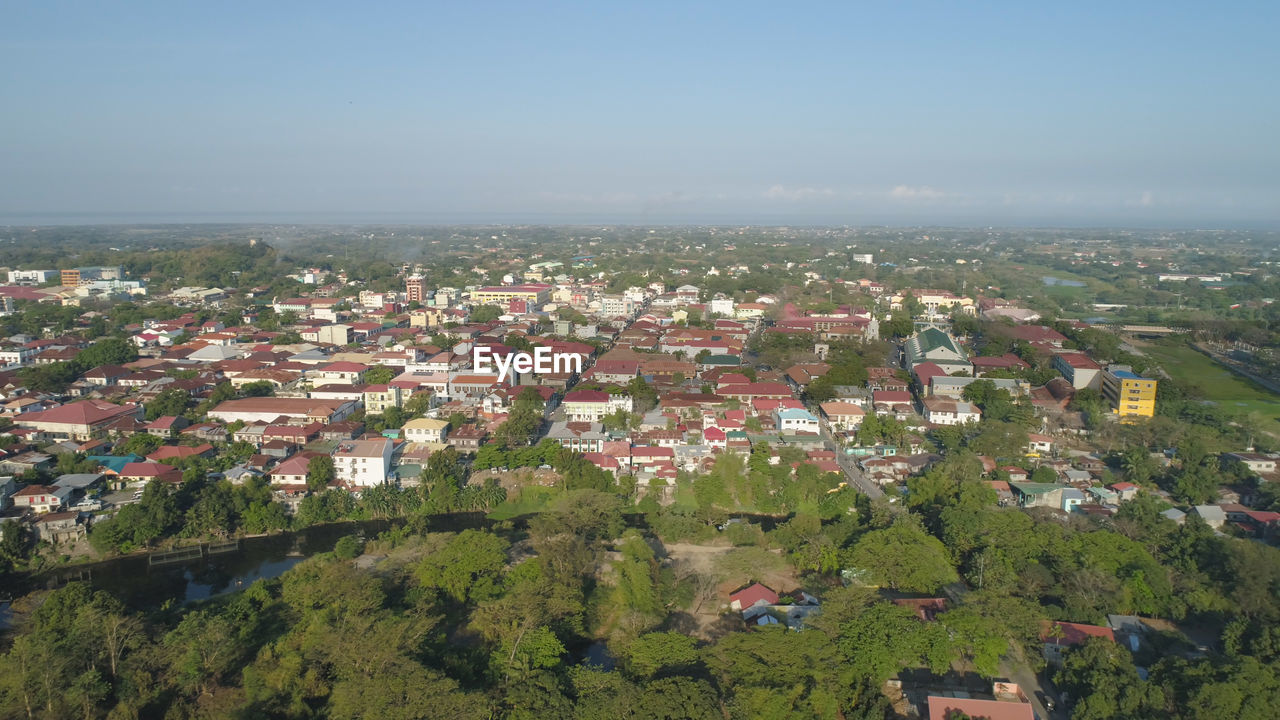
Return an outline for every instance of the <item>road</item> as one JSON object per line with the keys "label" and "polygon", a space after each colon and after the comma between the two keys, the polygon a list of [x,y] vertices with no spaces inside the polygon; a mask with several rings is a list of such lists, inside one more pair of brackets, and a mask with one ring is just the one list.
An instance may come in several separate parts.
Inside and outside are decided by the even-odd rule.
{"label": "road", "polygon": [[830,434],[826,426],[822,424],[821,431],[826,449],[834,451],[836,456],[836,460],[850,483],[873,500],[884,496],[883,491],[875,484],[866,479],[852,456],[847,455]]}
{"label": "road", "polygon": [[1032,706],[1037,718],[1041,720],[1053,720],[1064,719],[1068,716],[1060,707],[1053,712],[1049,712],[1040,701],[1040,693],[1046,692],[1056,699],[1057,694],[1054,690],[1044,688],[1039,677],[1034,674],[1023,659],[1006,658],[1001,664],[1001,672],[1011,681],[1017,684],[1025,695]]}

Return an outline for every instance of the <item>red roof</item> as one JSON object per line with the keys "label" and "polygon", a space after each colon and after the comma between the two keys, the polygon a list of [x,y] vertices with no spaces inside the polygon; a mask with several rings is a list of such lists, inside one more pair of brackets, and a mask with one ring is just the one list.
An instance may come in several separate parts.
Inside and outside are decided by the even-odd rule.
{"label": "red roof", "polygon": [[1068,352],[1058,353],[1057,357],[1070,367],[1077,369],[1100,369],[1100,365],[1088,356],[1082,353]]}
{"label": "red roof", "polygon": [[873,403],[889,403],[894,404],[903,403],[910,404],[912,399],[910,391],[905,391],[878,390],[873,392],[872,397]]}
{"label": "red roof", "polygon": [[603,391],[585,390],[579,390],[567,393],[562,402],[569,403],[575,402],[580,403],[607,403],[610,398],[609,393]]}
{"label": "red roof", "polygon": [[743,609],[748,608],[763,599],[766,603],[772,605],[778,603],[779,597],[775,591],[759,583],[754,583],[728,596],[731,602],[738,602]]}
{"label": "red roof", "polygon": [[946,720],[961,714],[971,718],[983,718],[987,720],[1034,720],[1035,714],[1030,703],[964,698],[929,696],[927,701],[929,712],[929,720]]}
{"label": "red roof", "polygon": [[156,462],[133,462],[125,465],[118,475],[124,477],[146,477],[162,479],[181,474],[179,470],[171,466]]}
{"label": "red roof", "polygon": [[[1042,625],[1041,640],[1045,642],[1061,646],[1067,646],[1080,644],[1092,637],[1105,638],[1113,642],[1115,641],[1114,633],[1111,628],[1083,624],[1058,621],[1054,622],[1045,621]],[[1056,638],[1052,636],[1051,630],[1055,625],[1061,629],[1060,637]]]}
{"label": "red roof", "polygon": [[79,425],[93,425],[126,414],[131,414],[137,410],[137,406],[131,405],[122,406],[99,400],[85,400],[64,405],[43,411],[25,414],[19,418],[19,422],[37,422]]}

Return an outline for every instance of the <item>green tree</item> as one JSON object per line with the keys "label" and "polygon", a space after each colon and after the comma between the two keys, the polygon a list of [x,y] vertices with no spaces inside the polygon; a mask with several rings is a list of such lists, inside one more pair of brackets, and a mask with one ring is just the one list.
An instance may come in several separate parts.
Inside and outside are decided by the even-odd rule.
{"label": "green tree", "polygon": [[306,479],[308,489],[313,492],[323,492],[335,478],[335,465],[332,457],[327,455],[318,455],[308,460]]}
{"label": "green tree", "polygon": [[452,539],[440,550],[425,557],[418,565],[416,575],[420,583],[425,587],[438,590],[456,602],[479,602],[493,598],[498,594],[501,574],[506,562],[507,544],[500,538],[490,533],[474,530],[465,530]]}

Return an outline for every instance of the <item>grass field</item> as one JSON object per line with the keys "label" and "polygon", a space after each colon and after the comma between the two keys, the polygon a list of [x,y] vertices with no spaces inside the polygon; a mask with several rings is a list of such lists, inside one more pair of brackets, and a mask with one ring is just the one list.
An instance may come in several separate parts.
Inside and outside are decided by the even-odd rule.
{"label": "grass field", "polygon": [[1220,404],[1223,408],[1249,413],[1255,413],[1269,419],[1264,430],[1280,435],[1280,396],[1237,375],[1192,348],[1182,340],[1164,340],[1160,342],[1142,345],[1141,350],[1159,363],[1168,374],[1192,388],[1198,388],[1204,398]]}
{"label": "grass field", "polygon": [[535,486],[526,486],[521,488],[517,498],[507,500],[497,506],[486,516],[494,520],[504,520],[545,510],[559,493],[557,489]]}

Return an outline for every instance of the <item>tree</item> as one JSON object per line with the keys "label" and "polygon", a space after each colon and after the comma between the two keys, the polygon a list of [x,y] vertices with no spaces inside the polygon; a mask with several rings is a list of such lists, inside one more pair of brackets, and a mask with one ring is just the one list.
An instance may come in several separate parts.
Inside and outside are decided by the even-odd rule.
{"label": "tree", "polygon": [[473,323],[481,324],[490,322],[499,318],[504,312],[500,307],[492,305],[482,305],[472,309],[469,319]]}
{"label": "tree", "polygon": [[368,369],[364,374],[364,379],[365,383],[373,385],[383,385],[387,384],[396,377],[397,373],[392,367],[381,365],[376,365]]}
{"label": "tree", "polygon": [[453,538],[440,550],[425,557],[418,565],[416,575],[420,583],[425,587],[438,590],[457,603],[485,601],[498,595],[501,574],[506,562],[507,543],[492,533],[474,530],[466,530]]}
{"label": "tree", "polygon": [[1163,715],[1164,700],[1159,688],[1141,679],[1138,674],[1129,651],[1121,645],[1106,639],[1091,638],[1084,643],[1066,652],[1062,667],[1055,675],[1054,681],[1074,699],[1071,717],[1075,720],[1101,720],[1119,717],[1155,717]]}
{"label": "tree", "polygon": [[858,541],[849,554],[848,563],[855,568],[867,571],[871,579],[882,582],[893,589],[907,592],[936,593],[942,586],[957,581],[958,577],[947,556],[946,548],[935,538],[927,534],[915,524],[906,519],[900,519],[888,528],[869,532]]}
{"label": "tree", "polygon": [[145,404],[147,420],[154,420],[161,417],[170,416],[179,416],[184,412],[190,399],[189,393],[183,390],[169,388],[163,390],[150,402]]}
{"label": "tree", "polygon": [[663,671],[684,673],[700,662],[694,638],[675,632],[662,632],[642,635],[632,642],[626,649],[627,667],[632,674],[643,679],[651,678]]}
{"label": "tree", "polygon": [[335,478],[335,465],[332,457],[327,455],[320,455],[310,459],[307,467],[306,480],[308,489],[313,492],[323,492]]}
{"label": "tree", "polygon": [[121,365],[137,360],[138,356],[136,346],[128,340],[120,338],[105,338],[98,341],[76,354],[75,359],[76,364],[80,367],[82,372],[106,365]]}

